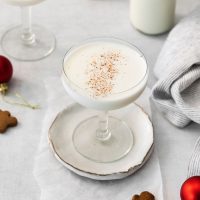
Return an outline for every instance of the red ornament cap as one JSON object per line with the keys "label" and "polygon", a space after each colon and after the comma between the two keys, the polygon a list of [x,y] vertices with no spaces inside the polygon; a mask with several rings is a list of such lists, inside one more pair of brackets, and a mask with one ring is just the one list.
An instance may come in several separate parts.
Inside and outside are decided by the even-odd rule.
{"label": "red ornament cap", "polygon": [[182,186],[181,189],[180,196],[181,194],[181,200],[200,200],[200,176],[194,176],[190,178],[185,181]]}

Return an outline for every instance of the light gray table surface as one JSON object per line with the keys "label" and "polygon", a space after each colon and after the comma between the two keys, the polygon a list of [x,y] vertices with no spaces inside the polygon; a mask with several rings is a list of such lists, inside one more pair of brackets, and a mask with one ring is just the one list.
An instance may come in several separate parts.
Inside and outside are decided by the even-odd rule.
{"label": "light gray table surface", "polygon": [[[47,27],[54,33],[57,39],[57,47],[53,54],[46,59],[36,62],[21,62],[13,60],[15,82],[20,81],[21,84],[25,84],[30,79],[37,81],[43,80],[47,77],[56,77],[60,78],[62,62],[62,59],[65,53],[70,46],[86,38],[102,36],[114,36],[132,42],[142,50],[148,60],[150,71],[148,86],[152,88],[156,81],[153,75],[153,69],[156,59],[163,44],[166,38],[167,34],[156,36],[147,36],[135,30],[131,25],[129,21],[129,4],[128,0],[48,0],[34,7],[33,12],[33,21]],[[22,133],[21,137],[24,143],[10,142],[15,136],[11,134],[7,139],[0,138],[0,200],[39,200],[40,194],[40,190],[32,174],[35,153],[36,153],[40,138],[40,132],[36,132],[35,135],[31,135]],[[161,116],[153,105],[153,119],[155,130],[155,141],[158,152],[164,184],[164,191],[166,196],[166,200],[175,200],[179,199],[179,192],[181,184],[186,178],[187,174],[187,166],[196,140],[199,134],[199,125],[192,124],[192,125],[183,130],[175,128]],[[0,38],[5,30],[14,25],[20,23],[20,13],[18,7],[10,6],[0,2]],[[198,5],[199,0],[177,0],[176,23]],[[12,106],[10,106],[0,103],[0,108],[12,110]],[[17,155],[18,148],[24,148],[24,155]],[[13,162],[9,163],[7,157],[13,157]],[[11,150],[8,154],[5,146]],[[0,54],[4,53],[0,48]],[[5,168],[4,166],[10,166]]]}

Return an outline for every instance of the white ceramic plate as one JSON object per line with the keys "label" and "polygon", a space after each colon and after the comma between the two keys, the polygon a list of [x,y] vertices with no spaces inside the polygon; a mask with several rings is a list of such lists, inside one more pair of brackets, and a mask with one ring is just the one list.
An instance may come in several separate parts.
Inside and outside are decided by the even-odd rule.
{"label": "white ceramic plate", "polygon": [[89,160],[78,153],[75,149],[72,141],[72,137],[73,131],[76,125],[81,121],[87,117],[92,117],[90,116],[96,115],[96,111],[87,109],[77,104],[72,104],[64,110],[58,114],[56,118],[53,122],[49,130],[49,143],[52,150],[56,158],[66,167],[79,175],[93,179],[100,180],[107,180],[120,179],[128,176],[132,174],[138,170],[148,159],[152,152],[153,148],[153,129],[152,124],[148,116],[140,107],[135,104],[132,104],[124,108],[115,111],[111,111],[109,115],[114,115],[119,118],[124,120],[132,129],[134,136],[134,145],[131,151],[123,158],[117,161],[109,163],[99,163]]}

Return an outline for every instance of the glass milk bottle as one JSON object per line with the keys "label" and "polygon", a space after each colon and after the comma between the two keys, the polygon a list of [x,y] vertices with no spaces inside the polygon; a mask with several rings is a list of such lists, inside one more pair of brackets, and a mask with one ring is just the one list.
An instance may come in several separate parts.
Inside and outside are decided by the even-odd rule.
{"label": "glass milk bottle", "polygon": [[135,28],[144,33],[149,34],[160,34],[165,32],[171,29],[174,23],[175,8],[176,0],[130,0],[130,18],[131,22]]}

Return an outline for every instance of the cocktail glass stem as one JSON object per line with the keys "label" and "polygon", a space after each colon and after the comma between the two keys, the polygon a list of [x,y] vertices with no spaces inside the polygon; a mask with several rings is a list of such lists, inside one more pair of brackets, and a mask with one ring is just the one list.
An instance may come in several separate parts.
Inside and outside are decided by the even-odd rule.
{"label": "cocktail glass stem", "polygon": [[104,141],[109,140],[111,136],[111,132],[109,131],[108,124],[109,122],[108,111],[102,111],[99,116],[99,127],[96,132],[96,136],[98,140]]}
{"label": "cocktail glass stem", "polygon": [[29,6],[23,6],[25,7],[21,7],[22,21],[22,32],[21,36],[22,42],[26,45],[34,45],[35,41],[36,43],[35,35],[32,31],[32,8]]}

